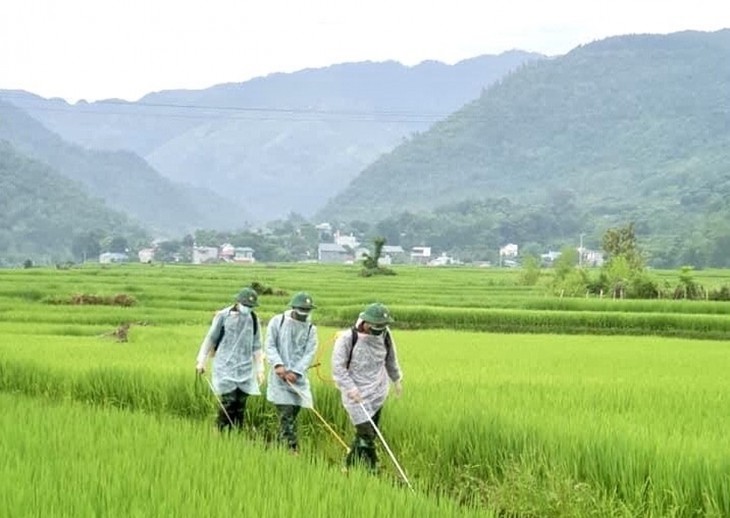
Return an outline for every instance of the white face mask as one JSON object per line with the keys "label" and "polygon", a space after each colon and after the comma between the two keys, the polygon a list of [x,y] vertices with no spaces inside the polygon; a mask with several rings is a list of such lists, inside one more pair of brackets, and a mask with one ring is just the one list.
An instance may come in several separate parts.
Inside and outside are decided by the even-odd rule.
{"label": "white face mask", "polygon": [[239,303],[238,306],[238,310],[240,314],[245,315],[249,314],[251,312],[251,308],[247,306],[245,306]]}

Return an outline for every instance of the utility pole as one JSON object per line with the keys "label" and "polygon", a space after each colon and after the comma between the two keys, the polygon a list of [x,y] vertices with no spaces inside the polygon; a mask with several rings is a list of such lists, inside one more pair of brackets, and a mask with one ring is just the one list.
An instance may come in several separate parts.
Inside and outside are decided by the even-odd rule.
{"label": "utility pole", "polygon": [[583,258],[583,238],[585,234],[584,233],[580,233],[580,237],[579,256],[579,267],[582,268]]}

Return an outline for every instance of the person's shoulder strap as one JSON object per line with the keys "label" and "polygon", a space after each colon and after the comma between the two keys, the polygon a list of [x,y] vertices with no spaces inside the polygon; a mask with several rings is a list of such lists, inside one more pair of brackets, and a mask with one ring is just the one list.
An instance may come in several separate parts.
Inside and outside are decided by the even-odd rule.
{"label": "person's shoulder strap", "polygon": [[258,335],[259,327],[259,323],[257,314],[252,310],[251,312],[251,316],[253,321],[253,331],[254,337],[257,333]]}
{"label": "person's shoulder strap", "polygon": [[386,349],[386,357],[392,354],[391,353],[393,348],[393,344],[391,334],[389,329],[385,329],[385,334],[384,341]]}
{"label": "person's shoulder strap", "polygon": [[352,359],[353,351],[358,338],[358,332],[356,328],[352,326],[351,331],[351,344],[346,365],[346,369],[348,369],[349,370]]}
{"label": "person's shoulder strap", "polygon": [[218,351],[217,350],[222,340],[225,333],[225,318],[230,312],[232,308],[228,308],[222,311],[223,312],[218,313],[217,318],[221,319],[220,327],[220,331],[217,337],[215,338],[213,346],[214,350]]}

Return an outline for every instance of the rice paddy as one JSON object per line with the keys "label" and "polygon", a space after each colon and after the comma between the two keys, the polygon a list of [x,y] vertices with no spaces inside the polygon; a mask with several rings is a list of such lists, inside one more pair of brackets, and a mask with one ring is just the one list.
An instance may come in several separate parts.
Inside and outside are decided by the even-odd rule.
{"label": "rice paddy", "polygon": [[[590,298],[558,299],[539,287],[518,286],[516,272],[478,269],[399,268],[397,277],[362,279],[352,267],[303,266],[197,267],[124,265],[63,270],[0,270],[0,385],[3,479],[16,481],[0,491],[0,505],[16,516],[60,515],[189,516],[256,509],[264,517],[293,512],[316,516],[374,516],[373,507],[391,516],[730,516],[730,441],[727,437],[730,303],[706,301],[633,301]],[[380,475],[341,471],[343,449],[309,412],[298,419],[303,455],[293,459],[274,446],[275,410],[261,397],[251,399],[246,430],[239,436],[222,438],[211,430],[216,405],[208,387],[194,375],[194,358],[214,311],[230,303],[237,290],[254,281],[287,294],[261,295],[258,312],[263,322],[286,307],[290,294],[304,288],[315,296],[322,367],[311,370],[316,408],[349,443],[352,431],[329,377],[328,361],[334,332],[351,324],[364,304],[377,300],[388,304],[396,320],[392,330],[405,376],[403,397],[385,403],[382,431],[415,488],[413,495],[402,485],[384,450],[380,452]],[[121,293],[135,299],[129,306],[69,303],[80,293],[110,299]],[[112,332],[128,324],[127,342],[118,342]],[[712,272],[708,280],[726,282],[720,272]]]}

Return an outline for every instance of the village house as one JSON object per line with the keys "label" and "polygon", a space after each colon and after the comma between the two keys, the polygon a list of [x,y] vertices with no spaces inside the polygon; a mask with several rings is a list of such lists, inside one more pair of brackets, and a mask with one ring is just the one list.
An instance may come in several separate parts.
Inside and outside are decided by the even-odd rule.
{"label": "village house", "polygon": [[119,253],[108,252],[100,254],[99,259],[99,263],[106,264],[117,263],[128,262],[129,258],[126,253]]}
{"label": "village house", "polygon": [[219,255],[219,251],[217,247],[194,246],[192,252],[192,264],[201,264],[213,262],[217,262]]}
{"label": "village house", "polygon": [[255,263],[254,253],[254,249],[247,247],[236,247],[234,250],[233,262],[238,263]]}
{"label": "village house", "polygon": [[584,249],[579,248],[578,250],[580,255],[580,264],[583,266],[597,267],[601,267],[604,263],[604,257],[602,252],[596,250]]}
{"label": "village house", "polygon": [[335,244],[342,245],[340,246],[348,247],[353,250],[357,248],[360,244],[356,237],[352,234],[346,235],[342,235],[338,230],[335,234],[334,239]]}
{"label": "village house", "polygon": [[145,248],[138,251],[138,257],[140,263],[150,263],[154,260],[155,254],[155,248]]}
{"label": "village house", "polygon": [[399,245],[384,245],[381,251],[381,257],[379,262],[384,265],[388,265],[406,262],[406,255],[404,249]]}
{"label": "village house", "polygon": [[232,261],[235,254],[235,248],[231,243],[226,243],[221,245],[218,253],[218,257],[224,261],[228,262]]}
{"label": "village house", "polygon": [[326,242],[332,240],[332,226],[328,223],[324,222],[316,225],[315,228],[318,233],[318,240]]}
{"label": "village house", "polygon": [[440,256],[433,259],[427,264],[430,266],[446,266],[450,265],[461,264],[460,262],[449,256],[444,252]]}
{"label": "village house", "polygon": [[513,243],[509,243],[499,249],[499,253],[500,257],[509,258],[516,258],[519,253],[519,249],[518,245]]}
{"label": "village house", "polygon": [[412,263],[421,264],[427,264],[431,259],[431,247],[421,246],[414,246],[411,250],[410,255],[410,259]]}
{"label": "village house", "polygon": [[335,243],[320,243],[318,246],[318,261],[321,263],[345,263],[352,260],[353,258],[343,246]]}

